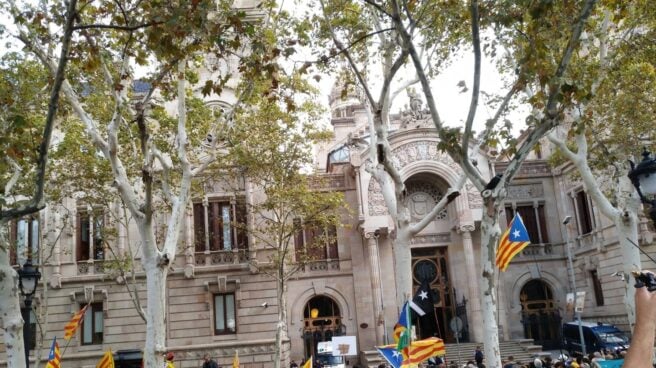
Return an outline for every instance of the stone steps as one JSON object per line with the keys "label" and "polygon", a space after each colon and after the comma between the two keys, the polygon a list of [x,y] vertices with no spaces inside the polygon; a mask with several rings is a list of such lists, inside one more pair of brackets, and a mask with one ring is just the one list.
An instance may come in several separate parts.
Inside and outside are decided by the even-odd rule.
{"label": "stone steps", "polygon": [[[534,345],[532,339],[523,339],[519,340],[516,340],[500,342],[500,348],[502,361],[510,356],[513,356],[516,362],[528,363],[533,361],[542,351],[542,347],[538,345]],[[476,346],[481,346],[484,352],[484,343],[462,343],[460,344],[446,344],[446,358],[448,362],[457,361],[461,363],[465,363],[470,360],[474,360],[474,354]],[[460,354],[460,359],[458,359],[458,351]]]}
{"label": "stone steps", "polygon": [[[543,356],[542,347],[538,345],[534,345],[532,339],[521,339],[517,340],[500,342],[501,358],[506,359],[510,356],[514,357],[515,361],[528,364],[534,360],[536,356]],[[446,344],[446,358],[448,362],[458,361],[464,363],[473,359],[474,353],[476,346],[480,346],[484,349],[484,343],[464,343],[456,344]],[[376,350],[360,351],[360,361],[363,367],[375,368],[381,363],[386,361],[380,356]],[[458,357],[459,353],[460,359]]]}

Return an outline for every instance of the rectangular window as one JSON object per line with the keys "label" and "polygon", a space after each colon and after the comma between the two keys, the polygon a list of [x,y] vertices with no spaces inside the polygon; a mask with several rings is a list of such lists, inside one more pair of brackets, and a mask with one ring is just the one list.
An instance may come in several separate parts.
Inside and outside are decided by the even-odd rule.
{"label": "rectangular window", "polygon": [[591,275],[594,292],[596,302],[597,306],[603,306],[604,304],[604,299],[602,286],[596,270],[589,271]]}
{"label": "rectangular window", "polygon": [[214,295],[214,307],[215,335],[226,334],[232,334],[236,333],[236,324],[235,301],[235,295],[231,293],[232,294],[220,294]]}
{"label": "rectangular window", "polygon": [[579,235],[583,235],[591,233],[593,229],[592,207],[588,199],[587,195],[584,191],[580,191],[576,193],[574,200],[575,200],[575,206],[577,213],[577,222],[579,231]]}
{"label": "rectangular window", "polygon": [[31,219],[21,219],[17,221],[12,221],[10,229],[10,240],[11,244],[10,249],[10,261],[11,265],[22,265],[29,258],[35,261],[34,257],[38,255],[39,239],[39,223],[38,219]]}
{"label": "rectangular window", "polygon": [[194,219],[195,251],[198,252],[241,249],[247,249],[246,212],[246,202],[238,200],[235,204],[228,201],[214,201],[210,200],[206,207],[201,203],[194,203],[193,207]]}
{"label": "rectangular window", "polygon": [[[82,345],[89,345],[102,344],[103,340],[104,324],[103,303],[92,303],[85,313],[80,327],[81,333],[81,341]],[[84,308],[83,304],[80,308]]]}
{"label": "rectangular window", "polygon": [[77,219],[77,236],[76,257],[77,261],[82,261],[89,260],[91,254],[95,260],[104,260],[104,246],[103,242],[104,222],[104,217],[101,212],[95,212],[89,213],[88,211],[79,209]]}
{"label": "rectangular window", "polygon": [[294,236],[294,239],[297,261],[301,261],[301,255],[306,254],[310,260],[335,260],[339,258],[338,252],[337,233],[336,226],[332,225],[322,228],[316,226],[306,225],[304,230],[301,230],[302,226],[300,219],[296,219],[295,224],[298,228]]}
{"label": "rectangular window", "polygon": [[[545,213],[543,204],[540,204],[536,207],[532,205],[516,205],[516,212],[519,213],[528,232],[530,240],[532,244],[544,244],[549,242],[547,230]],[[514,215],[514,211],[509,205],[506,209],[506,217],[509,225]]]}

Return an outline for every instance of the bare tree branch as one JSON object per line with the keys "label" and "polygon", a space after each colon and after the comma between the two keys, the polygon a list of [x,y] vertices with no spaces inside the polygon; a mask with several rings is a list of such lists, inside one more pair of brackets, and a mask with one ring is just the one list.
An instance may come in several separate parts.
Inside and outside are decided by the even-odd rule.
{"label": "bare tree branch", "polygon": [[125,26],[109,24],[88,24],[75,26],[73,29],[75,30],[98,29],[108,29],[124,31],[133,31],[152,26],[163,24],[163,22],[152,22],[148,23],[145,23],[132,26]]}
{"label": "bare tree branch", "polygon": [[471,0],[471,5],[470,9],[471,15],[471,22],[472,42],[474,57],[474,79],[470,104],[468,114],[465,123],[465,127],[462,144],[462,151],[463,161],[468,161],[468,154],[469,142],[472,131],[472,127],[478,106],[478,101],[480,90],[481,64],[481,51],[480,46],[479,23],[478,0]]}
{"label": "bare tree branch", "polygon": [[434,220],[437,215],[452,201],[458,196],[460,191],[467,179],[467,175],[463,172],[458,179],[455,185],[450,187],[447,192],[433,208],[428,214],[427,214],[418,222],[410,225],[409,233],[414,236],[427,226],[430,222]]}
{"label": "bare tree branch", "polygon": [[14,172],[8,182],[6,183],[4,191],[4,198],[9,197],[14,186],[20,177],[22,171],[21,167],[17,164],[15,160],[8,156],[6,156],[5,159],[14,170]]}

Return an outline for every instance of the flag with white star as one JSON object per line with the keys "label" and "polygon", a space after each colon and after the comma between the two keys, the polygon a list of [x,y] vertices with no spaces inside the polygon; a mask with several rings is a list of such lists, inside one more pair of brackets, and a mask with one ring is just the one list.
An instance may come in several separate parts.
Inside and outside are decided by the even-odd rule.
{"label": "flag with white star", "polygon": [[420,286],[416,292],[412,300],[409,301],[409,306],[418,316],[422,317],[431,312],[434,307],[433,300],[429,284],[427,280],[423,280]]}
{"label": "flag with white star", "polygon": [[519,213],[516,213],[508,228],[501,237],[497,251],[496,258],[496,264],[501,271],[505,271],[513,257],[523,250],[527,246],[530,244],[530,239],[527,230]]}
{"label": "flag with white star", "polygon": [[397,350],[395,345],[386,345],[388,346],[375,347],[378,351],[390,364],[394,368],[401,368],[403,361],[403,357],[402,353]]}

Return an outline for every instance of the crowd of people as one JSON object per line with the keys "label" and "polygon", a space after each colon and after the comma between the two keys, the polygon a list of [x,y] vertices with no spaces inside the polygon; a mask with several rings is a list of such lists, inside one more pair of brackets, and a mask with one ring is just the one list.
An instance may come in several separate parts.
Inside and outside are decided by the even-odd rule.
{"label": "crowd of people", "polygon": [[[502,361],[502,368],[600,368],[601,366],[598,362],[606,360],[611,360],[624,359],[627,351],[615,352],[608,352],[595,352],[585,356],[581,354],[575,354],[570,357],[563,354],[559,358],[554,359],[549,356],[543,357],[535,357],[532,361],[524,362],[517,360],[511,355]],[[465,363],[451,362],[444,362],[442,359],[430,360],[426,362],[425,366],[429,368],[485,368],[484,360],[482,352],[478,346],[474,354],[474,359],[470,360]]]}

